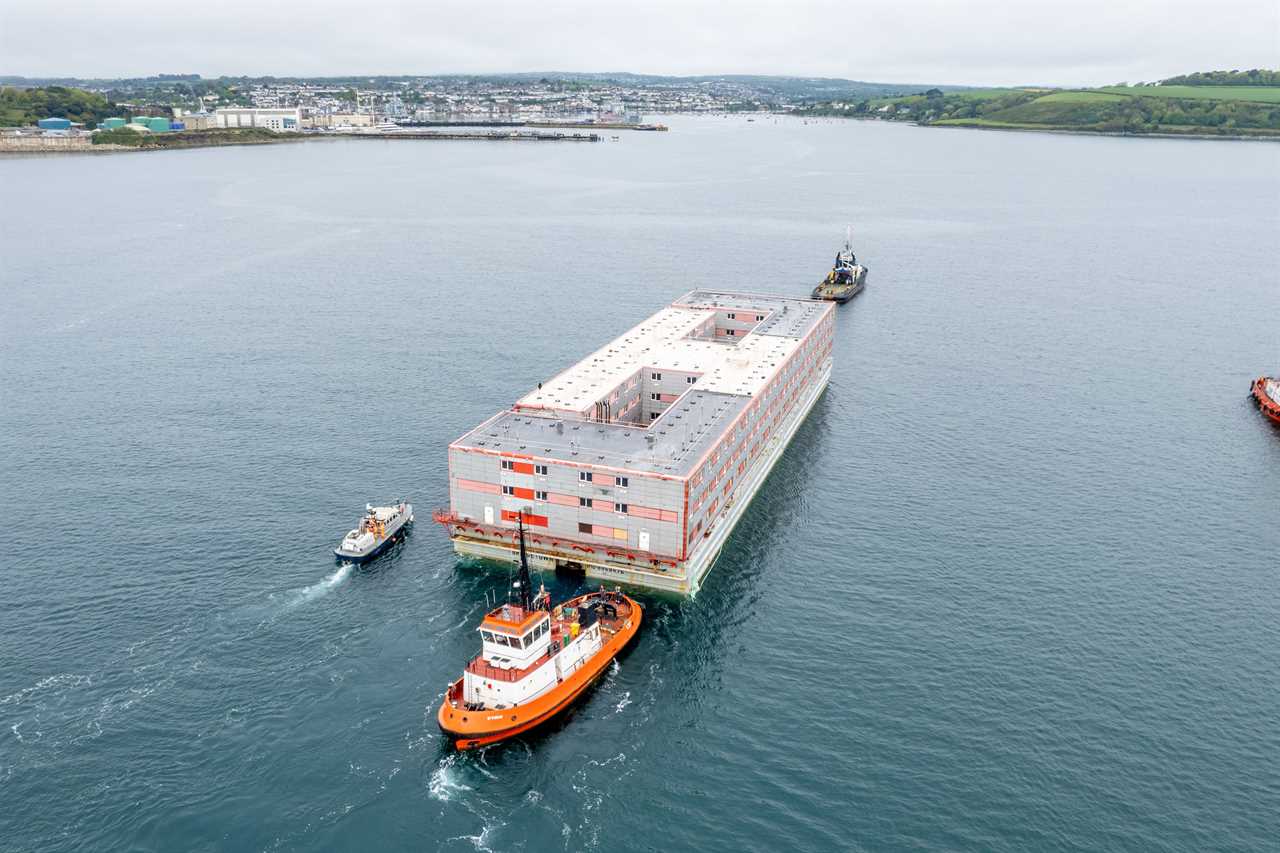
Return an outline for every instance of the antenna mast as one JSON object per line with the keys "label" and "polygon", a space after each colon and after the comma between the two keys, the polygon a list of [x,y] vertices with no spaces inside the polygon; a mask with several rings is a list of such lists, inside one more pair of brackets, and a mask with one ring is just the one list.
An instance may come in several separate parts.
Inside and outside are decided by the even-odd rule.
{"label": "antenna mast", "polygon": [[523,510],[518,510],[519,549],[520,561],[518,580],[520,603],[521,607],[526,613],[532,610],[532,599],[531,580],[527,560],[523,524]]}

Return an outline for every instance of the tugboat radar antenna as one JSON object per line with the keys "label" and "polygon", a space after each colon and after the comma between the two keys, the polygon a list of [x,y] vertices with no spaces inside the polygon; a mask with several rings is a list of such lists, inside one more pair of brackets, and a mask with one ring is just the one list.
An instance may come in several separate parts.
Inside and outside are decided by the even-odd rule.
{"label": "tugboat radar antenna", "polygon": [[532,597],[531,580],[527,560],[523,524],[523,510],[518,510],[519,549],[520,561],[518,580],[517,584],[519,589],[520,605],[526,613],[532,610]]}

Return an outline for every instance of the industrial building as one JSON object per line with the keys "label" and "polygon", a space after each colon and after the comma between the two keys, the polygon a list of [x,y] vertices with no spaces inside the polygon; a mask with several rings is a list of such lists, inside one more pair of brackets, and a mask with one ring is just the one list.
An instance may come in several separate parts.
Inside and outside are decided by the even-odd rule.
{"label": "industrial building", "polygon": [[457,553],[506,561],[514,554],[517,513],[524,512],[532,561],[539,567],[581,569],[589,576],[689,594],[697,591],[734,526],[826,386],[831,372],[833,303],[747,293],[693,291],[539,387],[449,445],[450,507],[435,514],[448,529]]}
{"label": "industrial building", "polygon": [[214,116],[215,126],[219,128],[264,128],[278,132],[291,132],[300,131],[302,124],[301,110],[297,108],[234,108],[216,108]]}

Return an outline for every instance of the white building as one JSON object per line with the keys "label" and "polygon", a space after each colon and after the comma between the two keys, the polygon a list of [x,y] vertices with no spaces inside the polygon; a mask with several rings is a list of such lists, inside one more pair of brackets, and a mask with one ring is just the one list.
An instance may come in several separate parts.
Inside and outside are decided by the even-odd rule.
{"label": "white building", "polygon": [[301,130],[301,111],[298,107],[288,108],[234,108],[218,108],[215,112],[215,123],[218,128],[246,128],[253,127],[264,128],[278,132],[295,132]]}

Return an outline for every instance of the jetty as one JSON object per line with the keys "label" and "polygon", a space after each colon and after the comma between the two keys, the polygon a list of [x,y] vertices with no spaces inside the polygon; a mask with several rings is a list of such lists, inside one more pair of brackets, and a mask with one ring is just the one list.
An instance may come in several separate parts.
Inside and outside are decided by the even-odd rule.
{"label": "jetty", "polygon": [[398,130],[386,132],[374,132],[348,131],[324,133],[322,138],[352,138],[378,140],[474,140],[497,141],[535,141],[598,142],[604,140],[600,134],[568,133],[555,133],[539,131],[522,131],[518,130],[506,131],[493,130],[485,131],[438,131],[416,130],[409,131]]}

